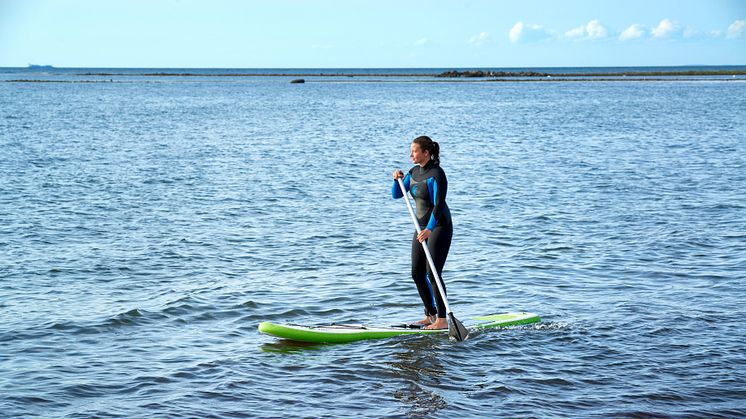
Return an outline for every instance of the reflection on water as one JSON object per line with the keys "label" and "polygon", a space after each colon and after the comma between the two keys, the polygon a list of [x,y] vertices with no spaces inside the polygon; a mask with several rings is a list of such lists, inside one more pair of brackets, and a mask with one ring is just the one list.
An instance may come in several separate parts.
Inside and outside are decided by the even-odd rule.
{"label": "reflection on water", "polygon": [[434,414],[448,406],[447,400],[438,394],[437,384],[445,375],[445,370],[440,358],[444,345],[449,345],[448,340],[441,337],[416,337],[409,339],[403,339],[390,354],[391,361],[383,362],[388,368],[391,375],[397,377],[402,386],[394,391],[393,397],[407,406],[407,417],[424,417]]}
{"label": "reflection on water", "polygon": [[394,394],[394,398],[404,404],[409,406],[407,413],[407,417],[428,417],[449,406],[447,401],[435,392],[423,388],[416,383],[413,382],[408,384],[408,388],[397,390]]}
{"label": "reflection on water", "polygon": [[278,339],[271,342],[261,344],[259,347],[262,352],[270,353],[291,354],[311,350],[320,350],[324,347],[332,344],[321,344],[317,343],[303,342],[282,339]]}

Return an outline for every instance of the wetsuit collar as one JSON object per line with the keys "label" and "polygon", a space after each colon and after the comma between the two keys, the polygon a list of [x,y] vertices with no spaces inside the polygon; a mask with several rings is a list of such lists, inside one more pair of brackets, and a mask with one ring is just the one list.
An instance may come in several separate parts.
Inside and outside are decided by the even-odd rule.
{"label": "wetsuit collar", "polygon": [[420,167],[420,171],[424,171],[429,169],[433,167],[434,166],[434,162],[433,160],[429,160],[426,164],[425,166],[421,166],[417,165]]}

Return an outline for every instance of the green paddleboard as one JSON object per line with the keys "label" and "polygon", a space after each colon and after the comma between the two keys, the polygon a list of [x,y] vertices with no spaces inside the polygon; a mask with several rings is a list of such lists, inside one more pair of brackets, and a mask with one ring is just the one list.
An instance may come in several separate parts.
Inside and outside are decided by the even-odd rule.
{"label": "green paddleboard", "polygon": [[[317,343],[344,343],[362,340],[380,339],[403,335],[420,334],[448,334],[448,330],[428,330],[413,328],[408,325],[386,326],[370,326],[355,324],[336,324],[320,326],[309,326],[289,324],[277,324],[269,322],[261,322],[258,328],[260,332],[280,338],[295,341]],[[475,317],[470,327],[478,329],[507,327],[540,322],[540,317],[535,314],[524,312],[514,312]]]}

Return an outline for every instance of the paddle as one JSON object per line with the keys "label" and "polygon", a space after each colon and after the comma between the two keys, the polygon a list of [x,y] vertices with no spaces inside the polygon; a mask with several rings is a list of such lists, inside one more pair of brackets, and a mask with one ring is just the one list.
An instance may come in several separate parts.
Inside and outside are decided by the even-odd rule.
{"label": "paddle", "polygon": [[[427,244],[427,240],[421,242],[429,265],[432,273],[435,278],[435,282],[439,293],[444,303],[448,315],[449,331],[449,336],[458,341],[462,341],[468,338],[468,331],[460,321],[456,319],[449,306],[442,284],[441,279],[438,274]],[[418,222],[408,197],[407,192],[401,178],[397,178],[398,183],[403,195],[403,199],[407,207],[418,234],[422,231]]]}

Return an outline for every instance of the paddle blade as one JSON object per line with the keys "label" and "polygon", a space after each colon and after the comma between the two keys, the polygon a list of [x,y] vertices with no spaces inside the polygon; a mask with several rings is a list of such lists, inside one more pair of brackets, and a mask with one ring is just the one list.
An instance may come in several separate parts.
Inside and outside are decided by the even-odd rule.
{"label": "paddle blade", "polygon": [[449,323],[449,337],[453,338],[457,341],[463,341],[467,339],[469,334],[466,328],[460,321],[456,319],[453,313],[449,313],[450,322]]}

